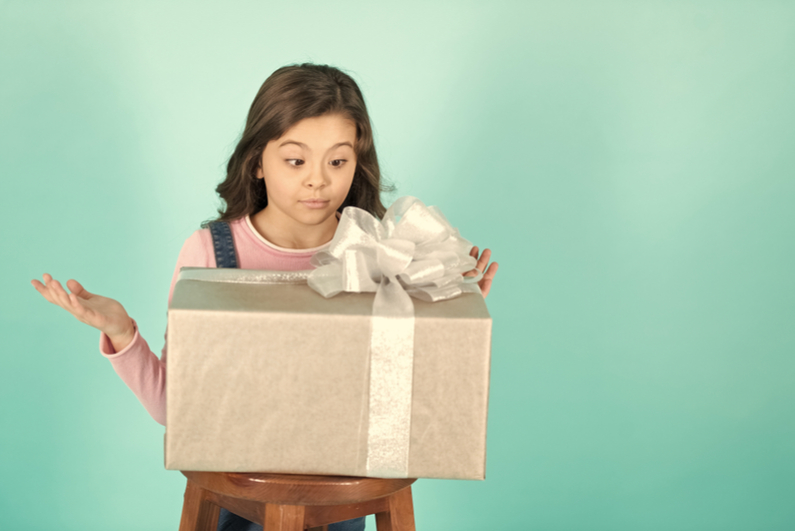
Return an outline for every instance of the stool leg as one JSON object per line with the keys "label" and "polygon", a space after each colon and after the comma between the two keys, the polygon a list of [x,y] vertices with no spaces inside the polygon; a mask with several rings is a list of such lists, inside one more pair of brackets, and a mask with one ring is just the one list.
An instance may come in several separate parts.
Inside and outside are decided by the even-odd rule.
{"label": "stool leg", "polygon": [[211,502],[207,498],[208,492],[197,486],[192,481],[188,480],[184,497],[183,509],[179,529],[179,531],[216,531],[217,529],[220,512],[220,507]]}
{"label": "stool leg", "polygon": [[265,508],[263,531],[304,531],[305,513],[305,506],[285,505],[266,503]]}
{"label": "stool leg", "polygon": [[377,531],[415,531],[415,525],[413,509],[413,500],[410,486],[392,494],[389,498],[389,510],[384,512],[376,513],[376,519]]}

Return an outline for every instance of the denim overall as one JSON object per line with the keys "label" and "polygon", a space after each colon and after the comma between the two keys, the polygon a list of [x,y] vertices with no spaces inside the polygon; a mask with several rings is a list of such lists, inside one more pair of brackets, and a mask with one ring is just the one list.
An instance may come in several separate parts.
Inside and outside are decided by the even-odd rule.
{"label": "denim overall", "polygon": [[[217,268],[237,268],[238,264],[231,229],[227,222],[216,221],[209,224],[209,228],[211,232]],[[231,512],[221,507],[217,531],[263,531],[263,527]],[[328,525],[328,531],[363,531],[365,527],[365,516]]]}

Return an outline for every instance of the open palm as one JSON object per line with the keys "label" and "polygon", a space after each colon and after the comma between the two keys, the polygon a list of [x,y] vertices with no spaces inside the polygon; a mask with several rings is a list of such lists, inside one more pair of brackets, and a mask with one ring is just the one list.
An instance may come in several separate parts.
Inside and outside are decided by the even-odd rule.
{"label": "open palm", "polygon": [[100,330],[111,337],[132,336],[133,330],[131,319],[122,305],[116,300],[88,292],[77,280],[69,280],[66,285],[72,293],[67,293],[61,284],[48,274],[43,274],[44,283],[33,279],[31,283],[46,300],[63,308],[68,311],[80,321]]}

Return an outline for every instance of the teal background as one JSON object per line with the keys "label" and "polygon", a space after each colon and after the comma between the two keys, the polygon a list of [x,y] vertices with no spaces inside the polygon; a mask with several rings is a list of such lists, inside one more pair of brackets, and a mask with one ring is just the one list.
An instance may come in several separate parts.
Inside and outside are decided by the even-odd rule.
{"label": "teal background", "polygon": [[219,204],[214,192],[258,87],[273,70],[288,63],[311,61],[343,67],[358,81],[369,106],[383,172],[398,192],[439,207],[468,240],[492,250],[501,267],[487,300],[494,324],[486,481],[419,480],[415,487],[415,513],[419,530],[782,530],[795,528],[794,252],[795,202],[795,4],[788,2],[349,2],[0,2],[0,197],[3,207],[0,385],[0,526],[6,529],[177,529],[185,481],[179,472],[163,470],[163,433],[98,352],[98,333],[44,300],[29,283],[46,272],[123,302],[158,355],[163,344],[169,283],[181,244]]}

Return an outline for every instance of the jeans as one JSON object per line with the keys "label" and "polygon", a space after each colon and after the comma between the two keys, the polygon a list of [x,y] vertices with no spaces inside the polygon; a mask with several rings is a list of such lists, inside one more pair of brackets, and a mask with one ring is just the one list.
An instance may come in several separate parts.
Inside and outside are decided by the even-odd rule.
{"label": "jeans", "polygon": [[[217,531],[263,531],[262,526],[237,515],[221,507]],[[363,531],[365,528],[365,517],[360,517],[340,522],[331,524],[327,527],[329,531]]]}

